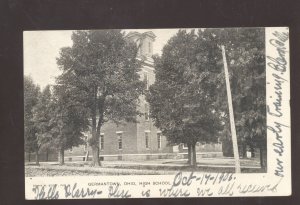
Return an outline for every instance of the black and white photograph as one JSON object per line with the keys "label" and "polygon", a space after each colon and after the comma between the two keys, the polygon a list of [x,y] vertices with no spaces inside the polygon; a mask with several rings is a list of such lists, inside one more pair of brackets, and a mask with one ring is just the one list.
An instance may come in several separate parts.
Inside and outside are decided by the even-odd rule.
{"label": "black and white photograph", "polygon": [[1,72],[0,135],[2,140],[0,152],[0,205],[58,204],[94,204],[167,205],[198,204],[291,205],[300,203],[299,180],[300,166],[298,158],[300,147],[299,88],[300,2],[293,0],[241,0],[194,0],[190,1],[166,0],[25,0],[5,0],[0,2],[0,56]]}
{"label": "black and white photograph", "polygon": [[[231,196],[245,194],[259,195],[268,190],[268,195],[273,195],[283,176],[283,168],[280,157],[285,156],[284,160],[288,160],[288,152],[283,154],[283,141],[280,135],[281,130],[289,129],[289,124],[269,121],[268,117],[285,117],[281,89],[285,86],[289,86],[285,77],[289,69],[283,62],[288,60],[288,28],[270,33],[274,39],[266,41],[267,29],[263,27],[235,27],[231,28],[135,29],[69,30],[44,31],[24,31],[24,149],[25,181],[27,194],[25,198],[36,199],[52,199],[71,196],[81,198],[108,198],[116,196],[152,197],[161,197],[216,196]],[[51,183],[66,179],[75,180],[74,176],[78,177],[76,185],[69,185],[70,190],[76,190],[81,183],[91,188],[98,186],[109,186],[108,196],[101,195],[102,191],[72,193],[61,196],[51,195],[42,187],[32,184],[33,179],[39,179],[35,183],[48,179]],[[145,187],[148,182],[150,187],[159,184],[170,188],[157,190],[150,196],[150,191],[140,196],[119,191],[124,186]],[[257,174],[264,178],[270,173],[275,174],[278,180],[269,180],[267,185],[242,185],[232,181],[239,176],[248,181]],[[174,191],[177,185],[185,185],[185,179],[188,185],[193,182],[217,187],[219,191],[201,190],[197,187],[195,194],[182,191]],[[267,70],[272,68],[282,74],[271,73],[272,79],[267,79]],[[275,55],[267,53],[267,43],[275,49]],[[93,179],[99,176],[101,181],[86,182],[82,177]],[[146,181],[151,176],[157,177],[161,181]],[[275,94],[268,92],[268,86],[272,86],[276,90]],[[59,187],[67,192],[69,186],[65,184]],[[279,158],[271,160],[271,157],[279,153]],[[117,177],[125,181],[113,182]],[[276,136],[270,141],[271,134]],[[139,177],[131,181],[131,177]]]}

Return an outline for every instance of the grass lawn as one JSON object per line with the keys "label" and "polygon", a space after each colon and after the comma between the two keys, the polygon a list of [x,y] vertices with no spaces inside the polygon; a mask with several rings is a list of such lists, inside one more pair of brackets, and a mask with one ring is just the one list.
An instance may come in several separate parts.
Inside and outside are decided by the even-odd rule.
{"label": "grass lawn", "polygon": [[[188,166],[186,160],[150,161],[133,162],[131,161],[108,161],[102,162],[102,167],[91,167],[89,162],[66,162],[66,165],[60,166],[56,163],[43,163],[39,166],[33,166],[33,164],[27,164],[25,167],[25,177],[42,176],[88,176],[111,175],[160,175],[175,174],[179,171],[186,171],[218,173],[222,172],[231,173],[235,172],[234,165],[234,160],[231,158],[221,159],[223,158],[214,159],[207,159],[203,158],[198,160],[198,166],[194,168]],[[242,173],[262,173],[264,172],[259,166],[259,162],[256,160],[252,160],[246,159],[241,161],[241,169]]]}

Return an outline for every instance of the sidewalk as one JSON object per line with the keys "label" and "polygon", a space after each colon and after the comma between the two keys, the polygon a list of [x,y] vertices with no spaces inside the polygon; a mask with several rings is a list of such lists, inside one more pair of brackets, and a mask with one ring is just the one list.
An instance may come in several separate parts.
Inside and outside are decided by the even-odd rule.
{"label": "sidewalk", "polygon": [[[187,159],[178,159],[174,160],[166,159],[161,159],[159,160],[135,161],[101,161],[101,169],[104,168],[132,169],[143,170],[156,170],[160,169],[165,170],[180,170],[184,168],[188,168]],[[216,168],[220,169],[225,168],[235,168],[234,163],[234,158],[201,158],[197,160],[197,167],[210,168]],[[260,169],[259,161],[252,159],[241,159],[241,168],[250,169]],[[76,161],[70,162],[65,162],[66,166],[71,167],[78,168],[87,167],[90,162]],[[41,162],[40,164],[47,167],[52,166],[58,165],[58,162]],[[98,167],[94,169],[99,169]]]}
{"label": "sidewalk", "polygon": [[[91,167],[87,165],[83,166],[70,166],[71,164],[70,163],[66,163],[65,165],[60,166],[56,163],[57,164],[51,163],[40,163],[40,166],[25,166],[25,175],[28,176],[32,176],[33,169],[34,170],[39,170],[43,173],[42,176],[57,176],[57,175],[61,176],[65,175],[64,173],[65,171],[69,171],[67,175],[172,175],[177,173],[179,171],[171,170],[155,170],[141,169],[119,168],[112,168],[103,166],[101,167]],[[37,176],[41,176],[40,174],[37,174]],[[55,172],[55,174],[52,173]]]}
{"label": "sidewalk", "polygon": [[[179,159],[175,160],[165,159],[166,160],[138,161],[104,161],[102,162],[103,166],[108,167],[116,167],[114,166],[123,167],[134,167],[132,166],[147,167],[149,166],[154,167],[161,168],[170,167],[168,168],[174,167],[172,168],[188,167],[187,160],[185,159]],[[200,158],[197,162],[197,166],[199,167],[216,168],[235,168],[234,163],[234,159],[230,158]],[[259,169],[261,168],[259,162],[254,161],[254,160],[245,159],[241,159],[241,168],[254,169]]]}

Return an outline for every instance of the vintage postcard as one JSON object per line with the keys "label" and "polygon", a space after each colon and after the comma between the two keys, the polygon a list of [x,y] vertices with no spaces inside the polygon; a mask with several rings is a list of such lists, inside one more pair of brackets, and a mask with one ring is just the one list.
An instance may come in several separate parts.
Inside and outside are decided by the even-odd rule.
{"label": "vintage postcard", "polygon": [[291,152],[289,27],[240,27],[235,28],[140,29],[24,31],[24,102],[25,198],[29,200],[52,199],[137,198],[268,196],[291,196]]}

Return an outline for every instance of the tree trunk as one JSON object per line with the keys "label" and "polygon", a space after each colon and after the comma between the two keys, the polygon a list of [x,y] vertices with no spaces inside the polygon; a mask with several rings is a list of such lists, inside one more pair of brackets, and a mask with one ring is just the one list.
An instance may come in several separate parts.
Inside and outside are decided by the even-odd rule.
{"label": "tree trunk", "polygon": [[255,156],[255,151],[253,147],[252,146],[250,147],[251,153],[251,158],[254,158]]}
{"label": "tree trunk", "polygon": [[100,135],[99,134],[99,138],[95,132],[95,135],[91,137],[94,139],[92,139],[93,141],[91,145],[92,150],[93,162],[93,166],[101,166],[99,156],[99,139]]}
{"label": "tree trunk", "polygon": [[37,149],[35,153],[36,157],[36,165],[39,165],[39,151]]}
{"label": "tree trunk", "polygon": [[83,161],[87,162],[89,159],[89,151],[87,151],[85,156],[85,160]]}
{"label": "tree trunk", "polygon": [[191,166],[195,168],[197,165],[196,160],[197,162],[196,157],[196,143],[193,143],[191,146]]}
{"label": "tree trunk", "polygon": [[31,159],[31,154],[32,153],[28,152],[28,159],[29,163]]}
{"label": "tree trunk", "polygon": [[267,153],[265,149],[261,147],[260,148],[260,162],[261,168],[265,171],[267,171]]}
{"label": "tree trunk", "polygon": [[242,150],[242,158],[246,158],[247,156],[247,149],[245,148],[247,148],[245,143],[243,141],[242,143],[242,147],[241,145],[242,149],[241,152]]}
{"label": "tree trunk", "polygon": [[263,158],[263,152],[261,147],[260,150],[260,165],[262,169],[264,169]]}
{"label": "tree trunk", "polygon": [[191,151],[192,153],[191,149],[191,145],[190,144],[186,144],[188,145],[188,164],[191,165]]}
{"label": "tree trunk", "polygon": [[[94,89],[94,103],[91,112],[92,110],[92,137],[90,143],[92,150],[93,162],[93,166],[100,166],[99,151],[99,146],[100,130],[102,122],[103,116],[103,111],[102,113],[103,106],[101,106],[101,101],[99,100],[98,102],[97,95],[98,89],[96,86]],[[97,107],[99,110],[99,115],[98,124],[96,118],[97,112]]]}
{"label": "tree trunk", "polygon": [[46,162],[48,162],[48,148],[46,151]]}
{"label": "tree trunk", "polygon": [[59,165],[64,165],[64,150],[65,149],[61,148],[59,150]]}
{"label": "tree trunk", "polygon": [[263,157],[264,167],[264,171],[267,172],[267,151],[265,147],[263,150]]}
{"label": "tree trunk", "polygon": [[97,145],[93,145],[91,146],[92,148],[93,162],[93,166],[97,167],[100,166],[101,166],[99,156],[99,147]]}
{"label": "tree trunk", "polygon": [[233,154],[233,150],[232,141],[226,138],[227,139],[223,139],[222,142],[222,148],[223,156],[226,157],[231,157],[235,156]]}

